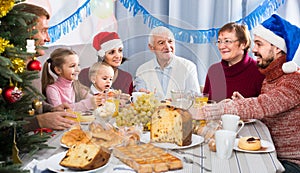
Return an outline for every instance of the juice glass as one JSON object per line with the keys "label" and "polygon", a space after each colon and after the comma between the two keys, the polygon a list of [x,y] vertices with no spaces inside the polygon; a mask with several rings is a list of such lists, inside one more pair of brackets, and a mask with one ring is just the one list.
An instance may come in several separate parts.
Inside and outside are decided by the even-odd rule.
{"label": "juice glass", "polygon": [[112,116],[112,117],[116,117],[117,116],[119,112],[120,98],[120,94],[116,93],[112,94],[106,94],[106,101],[109,102],[114,103],[115,105],[115,111]]}
{"label": "juice glass", "polygon": [[194,99],[194,107],[201,107],[206,104],[207,104],[209,98],[209,94],[207,93],[197,93],[199,94],[195,94],[194,97],[195,101]]}

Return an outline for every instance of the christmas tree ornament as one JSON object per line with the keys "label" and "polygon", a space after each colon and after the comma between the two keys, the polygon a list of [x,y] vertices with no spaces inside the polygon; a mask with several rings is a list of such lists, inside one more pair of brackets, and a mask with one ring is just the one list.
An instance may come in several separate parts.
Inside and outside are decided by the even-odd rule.
{"label": "christmas tree ornament", "polygon": [[9,103],[14,103],[20,100],[23,95],[23,94],[22,90],[15,86],[10,86],[8,87],[3,89],[2,95],[5,100]]}
{"label": "christmas tree ornament", "polygon": [[35,40],[29,39],[25,40],[27,41],[27,47],[26,45],[27,53],[36,53],[35,47],[34,42],[35,44]]}
{"label": "christmas tree ornament", "polygon": [[13,7],[15,5],[15,1],[13,0],[8,0],[4,1],[0,1],[0,18],[4,17]]}
{"label": "christmas tree ornament", "polygon": [[0,94],[2,94],[2,88],[0,88]]}
{"label": "christmas tree ornament", "polygon": [[12,159],[14,164],[21,164],[22,162],[19,156],[19,149],[17,148],[16,139],[16,125],[14,125],[14,135],[13,133],[14,137],[13,139],[12,154]]}
{"label": "christmas tree ornament", "polygon": [[15,73],[23,73],[25,69],[26,65],[23,59],[19,58],[14,58],[16,57],[12,58],[11,57],[11,62],[13,66],[12,69]]}
{"label": "christmas tree ornament", "polygon": [[35,99],[32,104],[32,106],[35,110],[37,113],[42,113],[42,106],[43,104],[41,103],[43,102],[37,99]]}
{"label": "christmas tree ornament", "polygon": [[[54,131],[52,129],[48,128],[39,128],[35,130],[34,129],[34,134],[38,134],[39,133],[42,137],[44,132],[47,133],[51,133]],[[53,133],[52,136],[54,135]]]}
{"label": "christmas tree ornament", "polygon": [[28,113],[31,117],[32,116],[35,114],[35,109],[31,108],[28,109]]}
{"label": "christmas tree ornament", "polygon": [[41,71],[42,67],[41,63],[37,60],[36,60],[35,56],[32,61],[30,61],[27,65],[27,69],[31,71]]}
{"label": "christmas tree ornament", "polygon": [[[13,47],[13,45],[11,44],[9,44],[9,40],[7,40],[3,38],[0,37],[0,54],[4,52],[7,47]],[[0,20],[0,24],[1,26],[1,22]]]}

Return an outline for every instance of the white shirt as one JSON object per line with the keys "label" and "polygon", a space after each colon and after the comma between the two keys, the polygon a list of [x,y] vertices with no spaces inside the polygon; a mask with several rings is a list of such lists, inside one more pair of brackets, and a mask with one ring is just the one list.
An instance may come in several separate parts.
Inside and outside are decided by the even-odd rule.
{"label": "white shirt", "polygon": [[200,91],[196,66],[193,62],[178,56],[174,56],[171,61],[170,64],[163,69],[161,69],[158,63],[156,58],[153,59],[143,64],[137,69],[134,84],[136,88],[134,89],[138,91],[143,88],[153,92],[155,91],[157,96],[162,100],[171,98],[171,90],[183,90],[186,92],[195,92],[199,93]]}

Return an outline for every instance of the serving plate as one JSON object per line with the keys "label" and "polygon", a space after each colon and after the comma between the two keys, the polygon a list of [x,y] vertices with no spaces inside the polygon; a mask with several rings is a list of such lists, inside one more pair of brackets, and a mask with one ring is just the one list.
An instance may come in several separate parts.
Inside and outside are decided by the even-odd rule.
{"label": "serving plate", "polygon": [[110,157],[109,161],[106,164],[101,167],[94,169],[86,171],[76,170],[71,169],[64,167],[60,165],[59,166],[59,162],[63,159],[67,152],[68,151],[66,151],[54,155],[47,159],[47,168],[52,171],[58,173],[77,173],[75,172],[82,173],[86,173],[101,172],[105,170],[106,166],[110,163],[111,159]]}
{"label": "serving plate", "polygon": [[262,145],[261,149],[255,151],[249,150],[244,150],[238,147],[238,143],[239,139],[235,139],[234,150],[242,152],[253,153],[266,153],[275,151],[275,149],[274,145],[270,142],[265,140],[261,140],[261,147]]}
{"label": "serving plate", "polygon": [[[168,149],[180,149],[189,148],[200,144],[204,142],[204,138],[198,135],[192,134],[192,143],[190,145],[186,146],[179,146],[175,144],[171,143],[163,143],[151,142],[154,145],[161,148]],[[150,132],[145,132],[147,133],[142,134],[140,140],[141,142],[148,143],[150,142],[150,136]]]}

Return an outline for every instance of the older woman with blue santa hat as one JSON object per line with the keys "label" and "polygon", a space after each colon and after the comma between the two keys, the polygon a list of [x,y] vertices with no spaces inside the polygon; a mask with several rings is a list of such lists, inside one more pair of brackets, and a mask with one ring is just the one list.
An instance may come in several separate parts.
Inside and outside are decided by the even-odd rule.
{"label": "older woman with blue santa hat", "polygon": [[300,28],[283,19],[279,16],[274,14],[260,25],[253,29],[254,39],[254,46],[252,51],[257,58],[257,63],[260,72],[266,76],[263,82],[261,93],[258,97],[248,98],[241,97],[235,100],[224,100],[217,104],[213,105],[207,105],[203,107],[201,112],[192,118],[196,119],[203,116],[208,120],[213,119],[220,119],[221,115],[228,113],[238,115],[243,119],[259,119],[266,124],[269,129],[274,142],[278,158],[284,166],[286,172],[300,172],[300,142],[299,144],[300,135],[300,71],[296,64],[292,62],[295,54],[299,46],[300,40]]}

